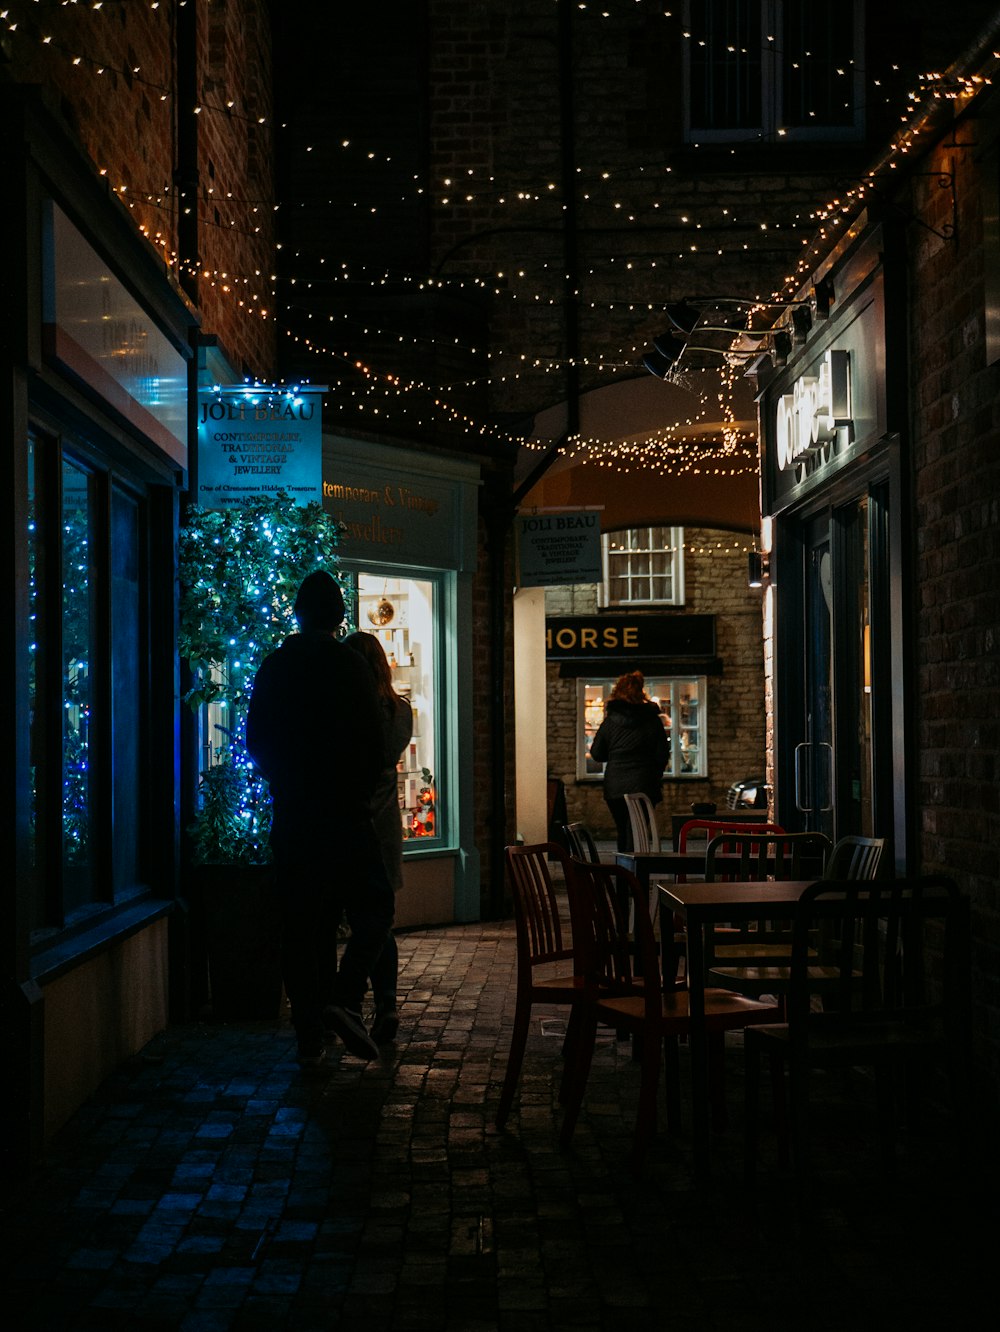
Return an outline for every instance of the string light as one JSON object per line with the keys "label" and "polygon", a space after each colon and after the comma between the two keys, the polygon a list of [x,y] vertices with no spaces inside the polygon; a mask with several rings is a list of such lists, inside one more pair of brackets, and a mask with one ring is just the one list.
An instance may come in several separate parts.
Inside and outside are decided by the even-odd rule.
{"label": "string light", "polygon": [[[102,167],[112,192],[175,274],[192,278],[251,317],[273,320],[280,335],[313,354],[339,361],[346,369],[340,384],[356,404],[362,386],[366,410],[383,416],[402,414],[406,421],[444,419],[479,438],[516,439],[531,448],[548,447],[476,421],[447,398],[487,382],[499,387],[535,376],[542,382],[571,368],[586,371],[591,382],[633,375],[648,342],[643,325],[663,306],[654,302],[589,300],[585,285],[625,278],[632,289],[668,270],[671,288],[688,281],[674,275],[710,256],[751,257],[762,262],[801,248],[780,290],[787,295],[798,286],[874,195],[921,144],[928,103],[963,103],[990,86],[998,56],[994,52],[992,65],[974,73],[927,72],[905,89],[899,129],[883,166],[813,207],[775,216],[754,215],[735,199],[703,203],[694,180],[688,202],[678,196],[679,178],[663,161],[577,166],[575,195],[582,230],[607,220],[618,239],[581,270],[578,309],[598,319],[626,321],[635,339],[575,357],[527,356],[376,327],[347,313],[309,311],[300,296],[327,287],[482,293],[497,301],[556,308],[567,299],[561,260],[540,255],[487,276],[459,271],[422,275],[368,269],[297,249],[281,254],[291,299],[278,305],[275,276],[262,265],[239,275],[223,264],[182,258],[171,237],[178,212],[196,210],[199,226],[212,236],[267,240],[270,215],[277,211],[340,207],[372,216],[385,204],[363,198],[271,202],[214,182],[194,195],[170,183],[146,189]],[[398,171],[400,202],[430,202],[459,221],[475,210],[560,219],[564,203],[556,180],[502,180],[486,166],[469,166],[461,173],[420,176],[404,172],[391,154],[345,136],[338,148],[353,171],[369,169],[384,202],[386,177]],[[440,347],[470,358],[469,372],[434,386],[377,365],[371,353],[359,362],[348,346],[326,346],[309,326],[324,320],[350,338],[358,333],[403,347]],[[175,96],[136,61],[116,66],[33,21],[42,6],[25,1],[0,8],[0,22],[18,42],[33,42],[98,78],[122,77],[167,102]],[[696,445],[677,421],[641,444],[574,439],[574,454],[610,466],[609,447],[621,452],[620,466],[701,466],[704,441]],[[726,424],[725,408],[709,401],[697,415],[722,421],[721,437],[705,455],[719,467],[744,467],[733,451],[753,440]],[[258,128],[279,128],[230,97],[221,100],[202,89],[192,113],[227,116]],[[894,65],[890,80],[872,79],[850,61],[835,69],[835,77],[856,80],[886,105],[897,95],[890,82],[902,72]],[[61,7],[94,16],[93,35],[110,7],[93,0],[62,0]],[[673,25],[686,41],[693,40],[672,10],[649,0],[634,0]],[[578,12],[598,22],[613,16],[609,7],[580,2]],[[645,250],[638,237],[656,235],[656,249]],[[655,186],[662,178],[670,197],[657,197]],[[768,33],[769,44],[778,51],[777,35]],[[148,9],[167,12],[157,0]]]}

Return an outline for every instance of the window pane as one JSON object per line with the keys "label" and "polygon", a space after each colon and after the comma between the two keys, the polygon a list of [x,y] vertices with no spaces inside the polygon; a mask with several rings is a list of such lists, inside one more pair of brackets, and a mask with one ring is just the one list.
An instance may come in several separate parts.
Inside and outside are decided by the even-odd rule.
{"label": "window pane", "polygon": [[675,605],[680,600],[682,544],[680,528],[644,527],[616,533],[605,538],[606,545],[608,578],[603,604],[610,606],[662,602]]}
{"label": "window pane", "polygon": [[[670,739],[671,756],[664,770],[664,777],[701,776],[706,775],[703,727],[704,677],[688,678],[647,677],[645,681],[646,692],[659,707],[662,721]],[[580,681],[578,688],[578,739],[577,778],[596,777],[602,773],[603,766],[590,758],[590,744],[605,715],[605,704],[614,687],[614,679]]]}
{"label": "window pane", "polygon": [[360,573],[358,577],[358,628],[377,636],[391,666],[394,690],[409,700],[413,711],[413,736],[398,765],[398,786],[403,835],[405,840],[441,837],[445,832],[440,823],[445,804],[437,736],[439,676],[436,658],[436,625],[435,584],[428,580]]}
{"label": "window pane", "polygon": [[39,856],[41,846],[40,811],[40,792],[43,779],[44,726],[41,714],[40,677],[44,626],[41,613],[43,603],[42,586],[43,568],[39,485],[38,478],[40,468],[38,442],[33,438],[28,439],[28,604],[29,626],[28,692],[30,720],[29,815],[28,861],[31,884],[31,929],[37,929],[46,924]]}
{"label": "window pane", "polygon": [[141,756],[143,721],[141,702],[143,648],[140,621],[139,508],[135,500],[116,488],[112,493],[111,526],[111,555],[112,577],[111,597],[112,629],[111,635],[113,767],[114,887],[116,898],[120,892],[136,885],[141,877],[139,861],[141,796],[143,792]]}
{"label": "window pane", "polygon": [[92,803],[91,759],[91,670],[94,642],[91,589],[92,527],[92,502],[87,474],[66,459],[62,467],[62,684],[63,728],[62,839],[65,886],[64,903],[67,911],[91,899],[93,874],[90,826]]}
{"label": "window pane", "polygon": [[697,0],[691,5],[690,110],[692,129],[758,128],[762,125],[761,0]]}
{"label": "window pane", "polygon": [[795,127],[816,125],[849,126],[854,123],[853,8],[841,0],[785,0],[783,11],[783,102],[782,113],[784,126]]}

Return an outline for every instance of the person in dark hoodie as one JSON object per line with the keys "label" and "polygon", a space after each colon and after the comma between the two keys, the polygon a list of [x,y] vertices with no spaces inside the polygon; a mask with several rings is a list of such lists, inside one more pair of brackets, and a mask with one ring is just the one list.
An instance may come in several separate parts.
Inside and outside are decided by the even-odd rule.
{"label": "person in dark hoodie", "polygon": [[651,700],[645,690],[643,673],[634,670],[619,677],[605,706],[605,716],[591,743],[590,755],[595,761],[604,763],[604,798],[615,822],[618,851],[631,851],[631,830],[625,795],[642,791],[656,804],[662,800],[662,773],[669,756],[669,740],[658,705]]}
{"label": "person in dark hoodie", "polygon": [[[385,762],[382,722],[372,673],[364,661],[335,638],[344,616],[344,598],[334,577],[321,569],[303,579],[293,608],[300,629],[263,660],[254,680],[246,727],[247,752],[269,782],[273,818],[271,840],[282,915],[282,972],[297,1038],[300,1064],[315,1065],[323,1058],[325,1031],[335,1031],[351,1054],[370,1060],[379,1055],[360,1015],[369,977],[391,929],[395,905],[371,817],[371,801]],[[351,935],[337,968],[337,925],[343,914]]]}

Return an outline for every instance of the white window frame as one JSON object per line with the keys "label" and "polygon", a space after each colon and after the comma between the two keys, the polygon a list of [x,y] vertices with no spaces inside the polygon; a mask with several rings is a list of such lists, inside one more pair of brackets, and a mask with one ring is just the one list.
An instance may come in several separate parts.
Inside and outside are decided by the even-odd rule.
{"label": "white window frame", "polygon": [[[707,757],[707,677],[692,675],[657,675],[649,673],[645,686],[652,697],[663,699],[669,691],[669,716],[679,724],[669,727],[670,757],[663,771],[664,780],[686,780],[703,779],[708,776]],[[589,746],[593,735],[587,735],[585,716],[587,688],[602,687],[605,698],[609,695],[616,679],[597,675],[577,680],[576,715],[577,745],[576,777],[578,781],[596,783],[603,779],[603,767],[589,759]],[[694,685],[697,690],[698,722],[698,761],[685,771],[684,727],[679,723],[681,712],[679,692],[681,687]]]}
{"label": "white window frame", "polygon": [[850,7],[853,12],[854,63],[853,68],[853,92],[854,114],[852,123],[847,125],[787,126],[783,124],[784,95],[780,40],[785,0],[760,0],[761,18],[761,125],[712,129],[691,126],[692,89],[691,58],[693,36],[691,28],[691,6],[700,0],[685,0],[684,10],[683,85],[684,93],[685,141],[691,143],[854,141],[863,137],[864,127],[864,0],[842,0],[842,7]]}
{"label": "white window frame", "polygon": [[[684,529],[680,527],[663,527],[655,523],[643,526],[602,534],[602,560],[603,582],[599,589],[598,603],[601,608],[669,605],[674,606],[683,606],[685,597],[684,578]],[[611,590],[612,566],[612,545],[624,538],[628,540],[633,533],[646,533],[646,544],[629,548],[636,554],[663,552],[663,545],[653,545],[649,535],[655,531],[665,531],[667,535],[667,550],[673,553],[671,574],[672,594],[667,598],[641,597],[613,600]]]}

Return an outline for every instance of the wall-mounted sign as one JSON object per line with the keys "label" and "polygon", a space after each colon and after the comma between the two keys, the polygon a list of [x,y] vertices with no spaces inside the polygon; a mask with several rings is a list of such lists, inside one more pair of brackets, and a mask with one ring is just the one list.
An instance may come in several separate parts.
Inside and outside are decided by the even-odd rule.
{"label": "wall-mounted sign", "polygon": [[597,665],[603,658],[621,658],[633,655],[639,658],[709,658],[715,654],[715,617],[711,615],[683,614],[671,615],[610,613],[605,615],[573,617],[552,617],[546,619],[546,658],[552,661],[591,660]]}
{"label": "wall-mounted sign", "polygon": [[59,207],[50,201],[43,215],[43,257],[44,269],[43,318],[47,352],[58,365],[98,392],[109,406],[180,466],[187,466],[187,361]]}
{"label": "wall-mounted sign", "polygon": [[792,392],[781,396],[776,407],[776,456],[779,469],[784,470],[797,466],[824,445],[836,440],[838,430],[852,428],[851,409],[850,354],[847,350],[828,350],[820,363],[818,375],[802,375],[795,381]]}
{"label": "wall-mounted sign", "polygon": [[554,512],[520,516],[517,521],[518,533],[518,586],[531,587],[601,582],[603,577],[600,536],[600,513],[595,510],[573,512]]}
{"label": "wall-mounted sign", "polygon": [[198,438],[197,503],[209,508],[232,507],[285,492],[298,506],[322,500],[322,386],[291,388],[260,385],[206,388],[199,393],[197,424]]}
{"label": "wall-mounted sign", "polygon": [[476,561],[475,489],[479,480],[479,468],[461,460],[336,436],[328,436],[324,442],[323,477],[323,505],[326,512],[345,526],[340,549],[343,559],[368,565],[385,563],[425,568],[473,569]]}

